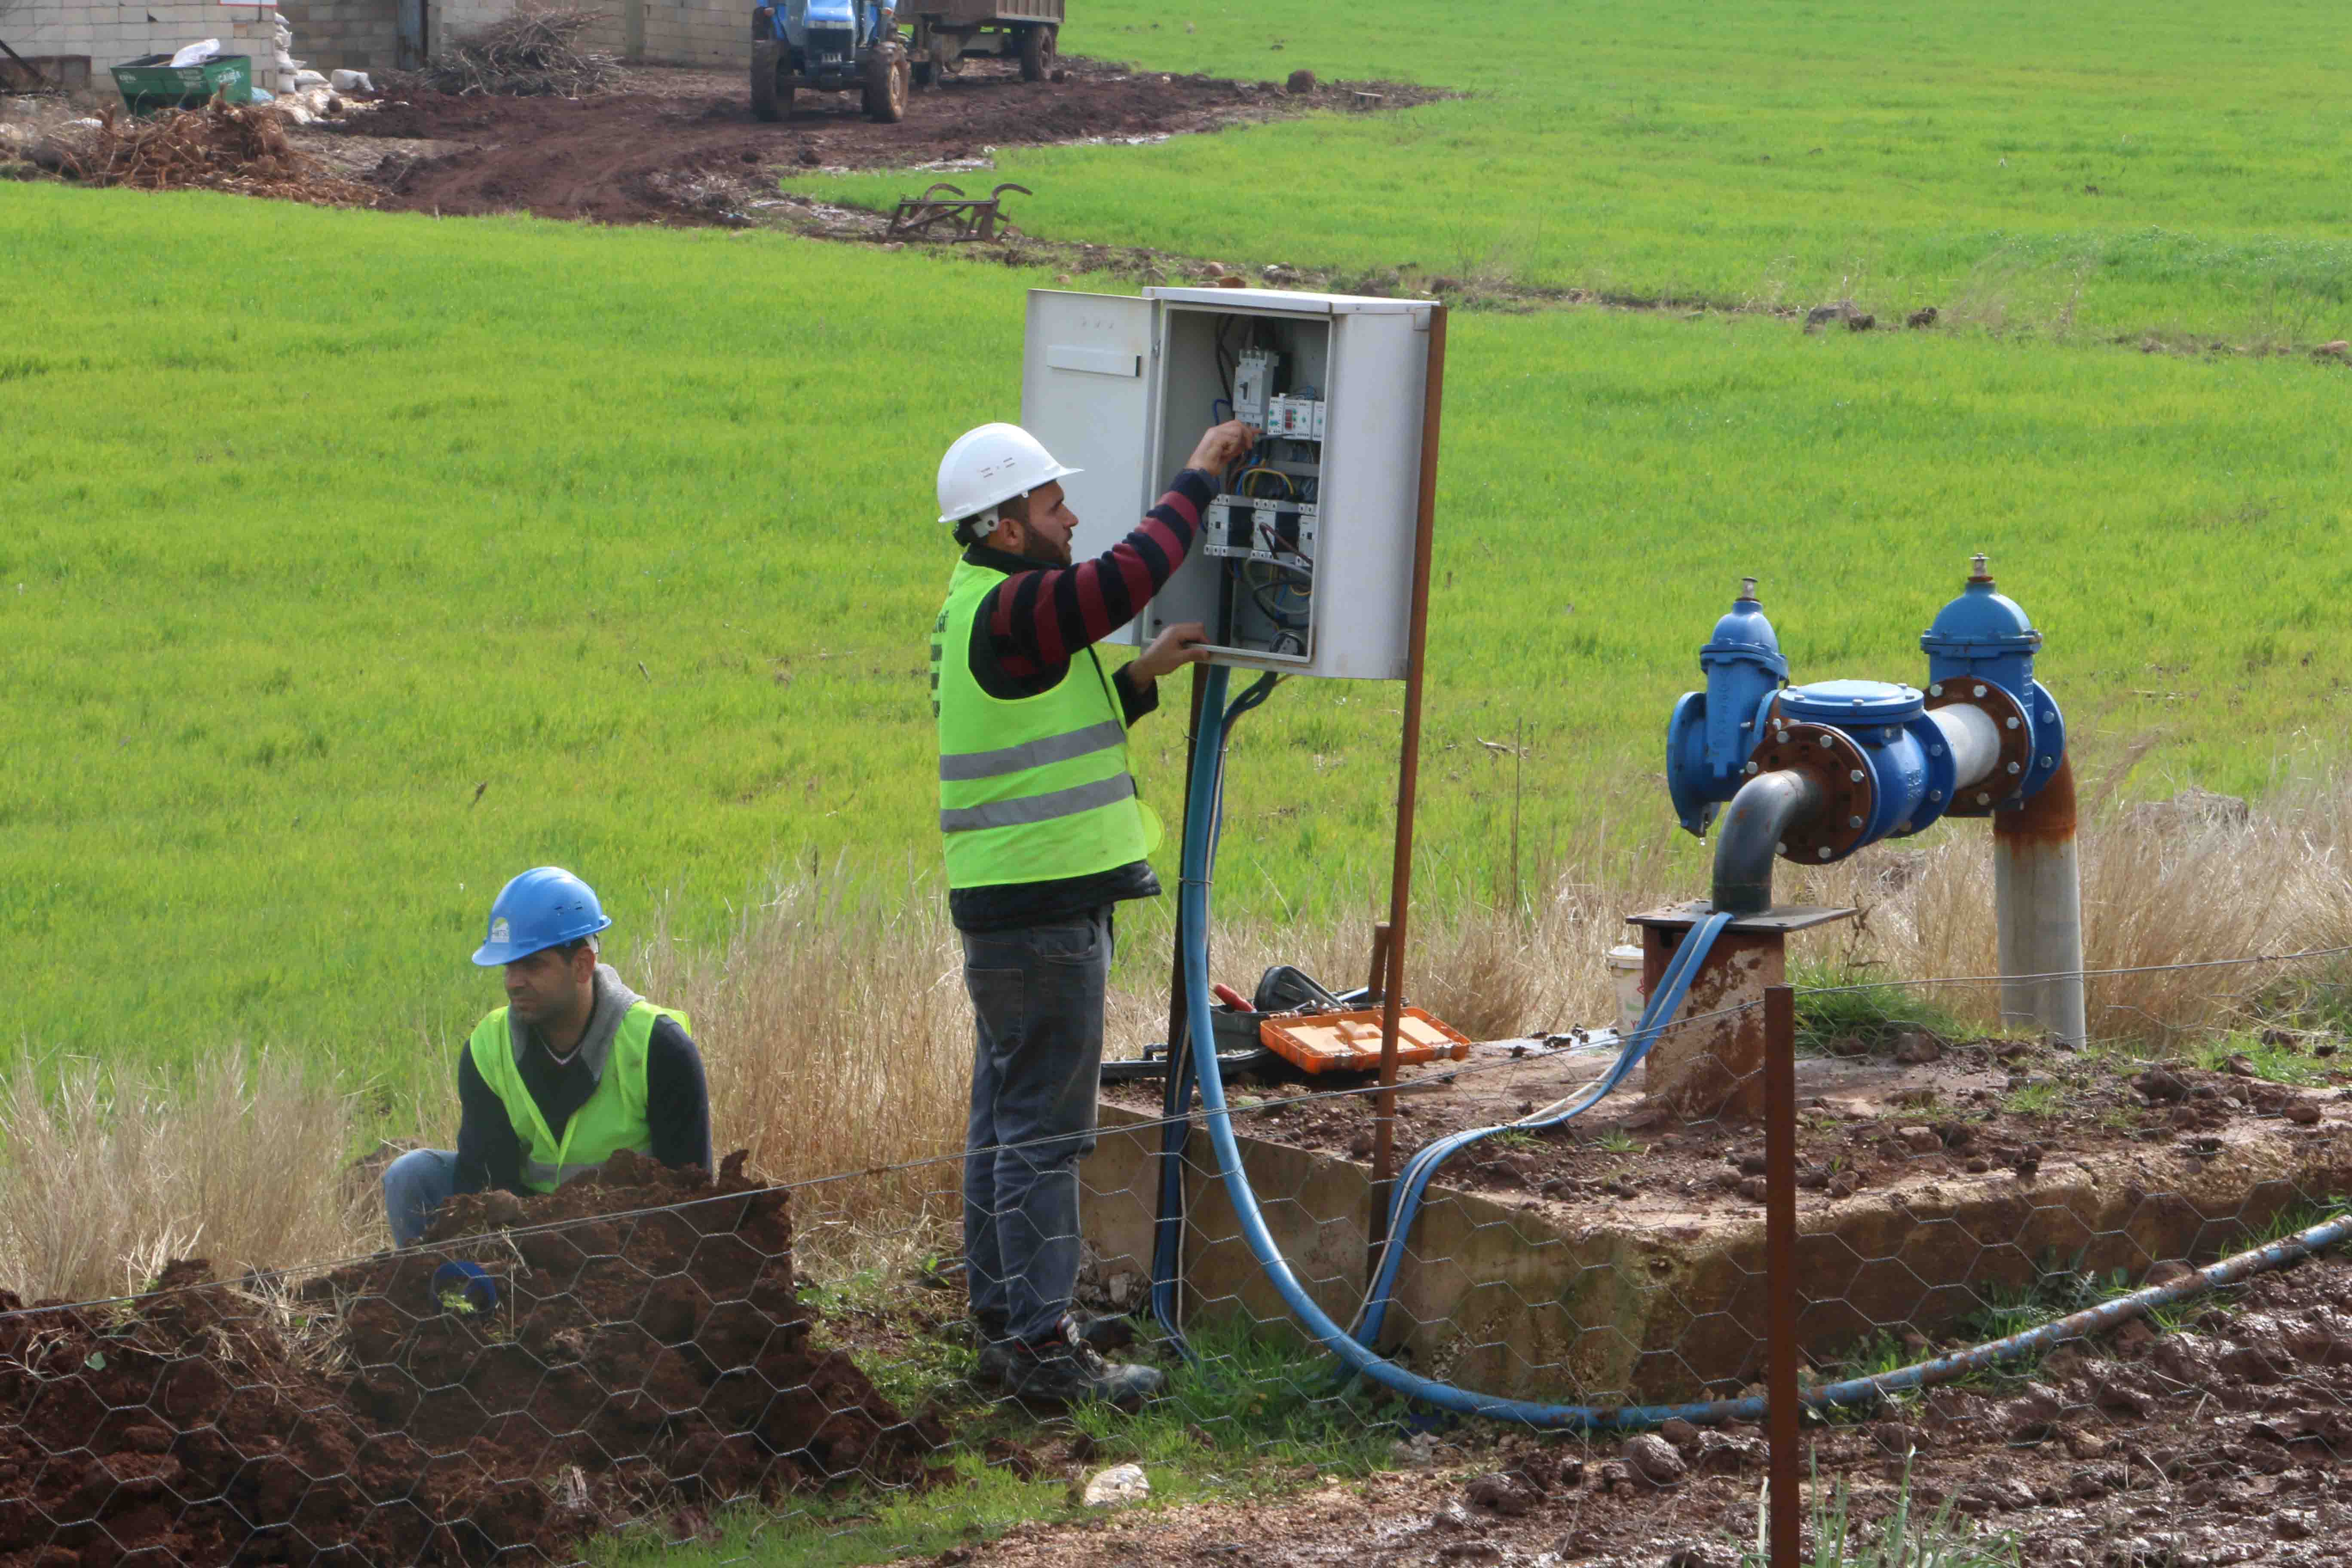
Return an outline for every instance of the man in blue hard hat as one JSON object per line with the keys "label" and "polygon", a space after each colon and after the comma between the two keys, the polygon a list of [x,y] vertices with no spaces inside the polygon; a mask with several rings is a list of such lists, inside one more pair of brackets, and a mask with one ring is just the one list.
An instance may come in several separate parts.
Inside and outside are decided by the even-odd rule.
{"label": "man in blue hard hat", "polygon": [[611,925],[593,889],[565,869],[542,866],[510,879],[491,906],[485,942],[472,958],[478,966],[502,968],[508,1005],[485,1016],[458,1058],[457,1077],[462,1116],[456,1151],[414,1150],[393,1163],[383,1178],[387,1217],[396,1244],[406,1247],[423,1238],[436,1209],[454,1194],[499,1190],[522,1194],[543,1194],[599,1169],[624,1148],[672,1166],[711,1169],[709,1101],[703,1067],[682,1013],[645,1001],[598,959],[597,934]]}

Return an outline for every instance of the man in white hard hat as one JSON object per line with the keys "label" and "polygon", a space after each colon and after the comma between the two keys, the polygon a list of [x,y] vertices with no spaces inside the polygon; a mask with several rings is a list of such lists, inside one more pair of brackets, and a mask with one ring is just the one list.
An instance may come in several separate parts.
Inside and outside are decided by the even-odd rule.
{"label": "man in white hard hat", "polygon": [[966,1270],[984,1373],[1026,1401],[1066,1405],[1096,1399],[1131,1408],[1160,1388],[1161,1374],[1148,1367],[1106,1363],[1099,1352],[1124,1327],[1073,1316],[1071,1300],[1079,1258],[1077,1162],[1092,1149],[1115,904],[1161,891],[1146,858],[1160,837],[1158,819],[1136,795],[1125,731],[1156,706],[1156,678],[1203,657],[1200,624],[1171,625],[1124,667],[1107,673],[1093,646],[1134,617],[1183,562],[1223,471],[1248,450],[1257,432],[1232,421],[1209,429],[1158,504],[1116,547],[1083,563],[1071,559],[1072,515],[1059,481],[1074,473],[1017,426],[985,424],[953,443],[939,468],[940,518],[964,549],[931,637],[933,705],[940,739],[940,808],[952,918],[961,936],[977,1026],[964,1184]]}

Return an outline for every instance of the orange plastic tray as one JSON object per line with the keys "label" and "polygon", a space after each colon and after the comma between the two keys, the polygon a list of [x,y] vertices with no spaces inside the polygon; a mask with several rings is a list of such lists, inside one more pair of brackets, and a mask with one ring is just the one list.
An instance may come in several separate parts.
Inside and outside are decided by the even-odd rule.
{"label": "orange plastic tray", "polygon": [[[1307,1073],[1377,1070],[1381,1062],[1383,1012],[1375,1009],[1332,1014],[1273,1017],[1261,1021],[1261,1043]],[[1444,1058],[1462,1059],[1467,1056],[1470,1043],[1463,1035],[1415,1005],[1401,1008],[1397,1059],[1402,1065]]]}

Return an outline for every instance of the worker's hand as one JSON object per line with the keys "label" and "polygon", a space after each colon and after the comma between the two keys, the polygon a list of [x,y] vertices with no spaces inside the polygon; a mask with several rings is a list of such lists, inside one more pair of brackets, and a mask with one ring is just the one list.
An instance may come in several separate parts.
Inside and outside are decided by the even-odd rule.
{"label": "worker's hand", "polygon": [[1214,426],[1203,433],[1187,467],[1214,474],[1223,472],[1255,444],[1262,433],[1258,428],[1237,419]]}
{"label": "worker's hand", "polygon": [[1205,626],[1200,622],[1171,624],[1161,630],[1129,667],[1131,679],[1149,682],[1184,665],[1202,663],[1207,658]]}

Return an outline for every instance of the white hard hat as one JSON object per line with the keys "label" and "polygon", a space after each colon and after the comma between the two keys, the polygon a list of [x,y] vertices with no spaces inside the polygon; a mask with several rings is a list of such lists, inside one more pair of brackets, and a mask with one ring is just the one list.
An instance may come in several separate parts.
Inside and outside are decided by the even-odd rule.
{"label": "white hard hat", "polygon": [[1061,465],[1036,438],[1019,426],[1006,423],[991,423],[976,427],[957,439],[943,456],[938,476],[938,496],[942,524],[952,524],[1052,482],[1083,471]]}

